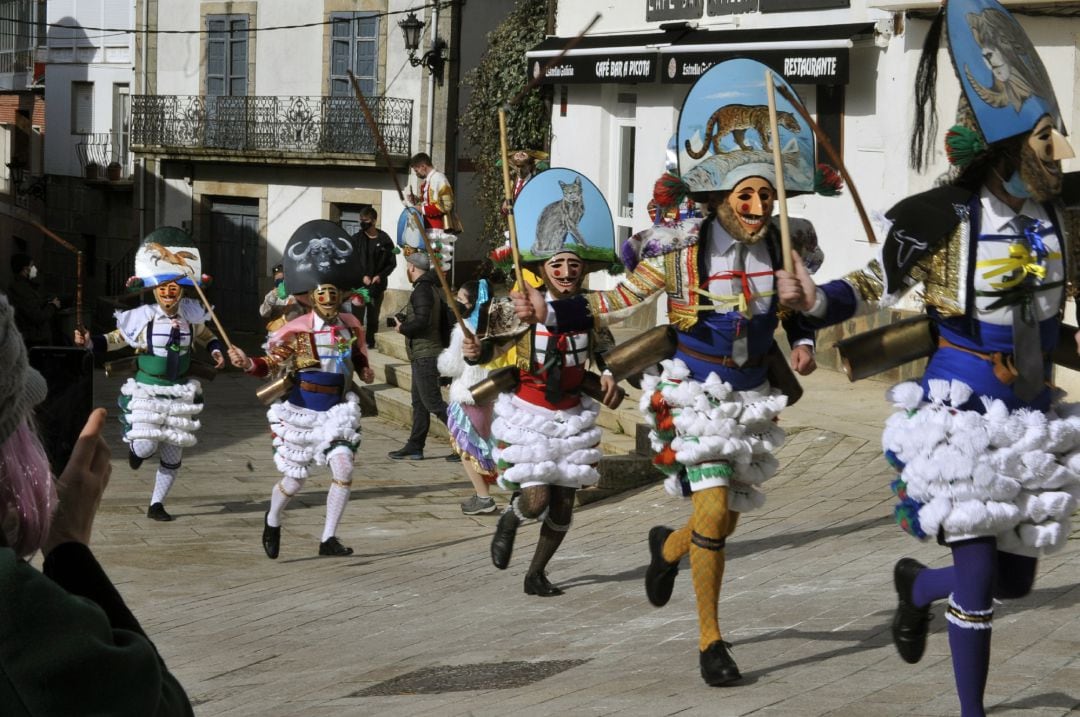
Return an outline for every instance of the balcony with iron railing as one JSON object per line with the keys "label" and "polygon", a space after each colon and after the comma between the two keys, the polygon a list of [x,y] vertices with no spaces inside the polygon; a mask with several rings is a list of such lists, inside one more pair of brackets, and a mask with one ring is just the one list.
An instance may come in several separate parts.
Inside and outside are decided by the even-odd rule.
{"label": "balcony with iron railing", "polygon": [[132,178],[132,156],[128,146],[128,139],[126,135],[114,132],[83,135],[83,139],[76,146],[76,152],[83,175],[89,181],[129,182]]}
{"label": "balcony with iron railing", "polygon": [[[355,97],[295,96],[256,96],[222,97],[167,95],[137,95],[132,97],[132,147],[135,152],[167,152],[211,159],[221,157],[260,159],[275,157],[310,160],[314,154],[329,159],[355,160],[356,155],[376,155],[376,141]],[[390,155],[407,156],[411,151],[412,100],[398,98],[379,97],[367,99],[371,112]]]}

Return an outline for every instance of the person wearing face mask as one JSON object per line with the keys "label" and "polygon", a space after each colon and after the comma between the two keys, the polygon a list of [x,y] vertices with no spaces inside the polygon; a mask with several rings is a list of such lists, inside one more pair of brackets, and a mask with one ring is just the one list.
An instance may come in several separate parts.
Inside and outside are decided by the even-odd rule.
{"label": "person wearing face mask", "polygon": [[[901,528],[921,540],[936,540],[951,551],[952,564],[932,569],[907,556],[896,563],[892,574],[898,600],[891,627],[894,644],[904,662],[917,663],[924,654],[932,603],[943,599],[956,688],[963,717],[982,717],[996,599],[1021,598],[1032,590],[1039,555],[1065,546],[1080,489],[1075,459],[1080,433],[1077,405],[1064,403],[1052,386],[1050,354],[1058,345],[1067,287],[1078,281],[1063,222],[1061,159],[1072,156],[1052,87],[1036,51],[1017,21],[995,0],[948,0],[929,31],[920,64],[916,96],[932,99],[940,33],[943,25],[962,91],[957,124],[945,135],[946,152],[953,166],[946,184],[902,200],[886,214],[890,224],[880,257],[865,268],[819,286],[798,266],[777,278],[782,302],[804,313],[809,326],[831,325],[866,309],[890,305],[916,286],[937,343],[921,380],[897,385],[887,394],[899,411],[886,422],[883,438],[885,457],[899,474],[891,487],[898,499],[893,515]],[[912,162],[921,169],[932,142],[925,131],[925,105],[917,106]],[[1078,337],[1061,338],[1070,353]]]}
{"label": "person wearing face mask", "polygon": [[378,329],[381,306],[389,277],[396,267],[396,250],[393,239],[377,225],[378,214],[374,207],[367,206],[360,211],[360,231],[355,237],[364,272],[362,282],[369,292],[369,297],[361,311],[360,319],[364,325],[368,349],[375,347],[375,335]]}
{"label": "person wearing face mask", "polygon": [[174,227],[160,227],[144,238],[135,255],[135,276],[128,280],[128,290],[138,291],[151,286],[155,302],[116,313],[117,329],[105,334],[95,335],[76,329],[74,343],[102,354],[131,346],[137,352],[137,373],[121,387],[120,405],[123,410],[124,440],[128,445],[128,463],[136,471],[148,457],[158,453],[159,463],[147,513],[148,518],[166,523],[174,518],[165,510],[164,502],[178,474],[184,449],[196,445],[196,432],[202,427],[197,417],[203,408],[201,383],[191,376],[193,354],[197,345],[210,352],[216,370],[224,366],[223,345],[206,325],[211,318],[208,310],[199,300],[185,297],[183,287],[205,283],[199,251],[187,233]]}
{"label": "person wearing face mask", "polygon": [[[760,487],[779,467],[773,453],[783,443],[785,432],[775,421],[788,399],[781,389],[794,383],[791,369],[805,376],[815,369],[813,332],[802,328],[794,314],[782,320],[792,351],[785,361],[773,336],[782,319],[773,276],[782,263],[780,235],[771,221],[776,195],[774,166],[767,136],[701,137],[701,132],[719,112],[768,113],[763,64],[745,59],[720,62],[700,78],[689,93],[677,126],[680,176],[665,176],[657,185],[658,223],[628,240],[620,251],[628,273],[616,289],[566,297],[540,297],[535,291],[514,295],[518,318],[560,333],[615,323],[652,304],[651,298],[666,293],[669,320],[678,338],[674,358],[662,362],[662,371],[643,380],[641,409],[651,427],[655,466],[669,477],[664,483],[670,494],[692,498],[692,514],[683,528],[653,527],[648,536],[651,561],[645,577],[646,596],[657,608],[669,602],[681,558],[689,553],[693,585],[698,607],[700,671],[709,686],[728,685],[742,677],[718,626],[718,598],[725,569],[725,545],[742,513],[760,507],[766,498]],[[818,191],[835,193],[835,185],[816,187],[814,181],[830,174],[814,167],[812,131],[781,103],[780,142],[785,149],[784,173],[788,195]],[[686,192],[707,209],[707,217],[664,222],[665,208],[678,206]],[[820,261],[811,225],[793,223],[793,245]],[[716,107],[717,97],[730,98],[731,106]]]}
{"label": "person wearing face mask", "polygon": [[[465,337],[462,349],[468,363],[487,364],[512,350],[518,382],[514,391],[500,394],[494,405],[491,429],[493,459],[499,471],[498,484],[514,494],[500,518],[490,548],[493,564],[500,569],[508,568],[518,527],[524,519],[542,519],[539,539],[524,579],[524,593],[548,598],[564,593],[546,577],[546,568],[570,529],[576,490],[598,483],[601,429],[596,423],[600,405],[581,391],[588,364],[615,344],[607,330],[552,331],[543,326],[498,327],[490,317],[483,342]],[[550,169],[531,180],[516,198],[515,207],[522,265],[541,278],[546,295],[553,298],[579,295],[587,273],[615,264],[613,223],[605,198],[590,180],[571,169]],[[605,372],[600,381],[604,404],[615,408],[622,398],[612,374]],[[503,313],[496,308],[489,317],[513,316],[512,310]]]}
{"label": "person wearing face mask", "polygon": [[335,535],[350,496],[355,454],[361,443],[359,398],[351,388],[354,370],[366,384],[374,381],[374,374],[369,365],[363,327],[353,315],[340,309],[351,291],[341,288],[358,286],[363,272],[354,241],[340,225],[324,220],[312,220],[298,227],[285,246],[283,266],[285,284],[309,311],[276,330],[269,338],[267,354],[261,357],[249,357],[240,347],[229,348],[231,364],[256,377],[282,376],[284,395],[270,406],[267,415],[274,438],[275,463],[282,476],[273,489],[261,536],[264,553],[272,560],[279,556],[283,512],[291,499],[303,488],[313,464],[328,466],[332,477],[326,500],[326,517],[318,551],[319,556],[343,557],[354,553]]}
{"label": "person wearing face mask", "polygon": [[16,253],[11,256],[10,265],[13,277],[8,293],[9,300],[15,311],[15,322],[27,347],[47,345],[52,342],[51,324],[61,306],[60,300],[56,297],[46,298],[42,295],[38,280],[38,269],[31,256],[23,253]]}

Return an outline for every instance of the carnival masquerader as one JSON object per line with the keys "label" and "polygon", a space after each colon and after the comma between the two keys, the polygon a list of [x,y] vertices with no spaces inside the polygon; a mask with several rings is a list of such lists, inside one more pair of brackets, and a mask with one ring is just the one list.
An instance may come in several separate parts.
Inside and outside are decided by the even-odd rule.
{"label": "carnival masquerader", "polygon": [[[766,135],[737,132],[731,138],[712,134],[714,125],[733,112],[751,126],[768,127],[765,66],[750,60],[731,60],[715,66],[692,87],[681,113],[678,130],[680,178],[669,175],[658,181],[657,202],[663,208],[678,206],[685,191],[707,207],[708,217],[655,226],[630,239],[620,252],[629,272],[618,288],[546,303],[535,295],[514,297],[520,319],[538,322],[553,331],[570,331],[617,322],[649,304],[648,299],[666,292],[669,319],[678,334],[675,358],[663,361],[661,376],[646,376],[640,406],[650,424],[655,466],[669,476],[665,484],[671,494],[692,496],[693,512],[686,526],[678,530],[656,525],[648,535],[651,560],[645,576],[646,593],[651,603],[661,607],[669,601],[681,557],[689,552],[700,627],[699,660],[703,680],[716,687],[742,678],[718,625],[718,599],[725,567],[725,540],[733,533],[740,513],[762,506],[765,497],[759,487],[778,470],[774,452],[786,436],[775,420],[798,385],[790,369],[806,376],[816,368],[812,332],[801,330],[795,315],[783,322],[791,345],[790,368],[773,337],[780,320],[774,288],[774,271],[782,265],[780,234],[770,221],[776,196],[774,164]],[[833,174],[815,167],[812,131],[785,101],[779,103],[780,143],[788,195],[814,191],[816,180]],[[794,222],[793,244],[820,262],[812,226]],[[820,187],[821,193],[836,194],[836,182]],[[716,107],[715,96],[730,98],[731,105]]]}
{"label": "carnival masquerader", "polygon": [[[491,513],[497,509],[495,501],[489,494],[488,485],[496,482],[497,470],[492,454],[491,430],[492,404],[476,401],[469,389],[487,378],[490,370],[513,364],[505,354],[490,365],[469,365],[463,355],[464,334],[457,324],[451,331],[450,346],[439,355],[437,366],[440,375],[451,379],[447,412],[447,426],[451,436],[452,449],[462,460],[462,466],[475,490],[475,495],[461,504],[462,512],[467,515]],[[487,311],[491,299],[487,281],[481,279],[464,284],[458,292],[459,304],[466,315],[464,319],[471,331],[475,332],[481,312]]]}
{"label": "carnival masquerader", "polygon": [[369,366],[363,328],[354,316],[340,310],[347,294],[361,294],[346,287],[359,286],[363,275],[352,238],[337,224],[324,220],[314,220],[301,225],[287,242],[284,259],[285,288],[310,310],[271,333],[266,356],[251,358],[235,346],[228,352],[233,365],[253,376],[278,378],[284,396],[268,409],[277,468],[283,475],[273,490],[269,509],[264,517],[262,544],[268,558],[275,559],[279,556],[282,514],[291,498],[302,489],[312,464],[329,465],[332,478],[326,501],[326,517],[318,553],[322,556],[346,556],[353,553],[335,535],[350,495],[354,456],[360,445],[360,408],[357,395],[350,390],[354,370],[366,384],[375,378]]}
{"label": "carnival masquerader", "polygon": [[[946,620],[957,691],[963,717],[984,716],[983,697],[988,673],[994,598],[1020,598],[1032,589],[1039,554],[1064,546],[1080,490],[1080,412],[1051,389],[1048,355],[1057,345],[1067,283],[1077,281],[1062,228],[1060,159],[1072,156],[1050,81],[1028,37],[1004,8],[991,0],[950,0],[930,29],[919,70],[917,96],[931,97],[940,30],[946,24],[949,49],[963,88],[958,124],[945,135],[946,150],[953,167],[948,183],[902,201],[885,214],[890,224],[880,260],[839,280],[817,286],[800,268],[778,280],[782,301],[807,313],[815,326],[834,324],[868,307],[888,306],[920,282],[925,310],[939,338],[921,382],[897,385],[888,395],[899,411],[886,422],[883,439],[886,458],[900,473],[891,486],[899,499],[894,515],[902,528],[920,539],[935,538],[952,552],[952,566],[931,569],[908,557],[893,567],[898,604],[892,623],[893,642],[905,662],[919,662],[925,647],[931,603],[947,598]],[[924,163],[921,149],[932,145],[924,131],[924,106],[918,106],[912,152],[916,169]]]}
{"label": "carnival masquerader", "polygon": [[133,471],[157,451],[160,460],[146,517],[158,521],[171,521],[174,517],[165,510],[164,502],[178,474],[184,449],[196,445],[196,433],[201,425],[197,417],[203,408],[201,383],[190,375],[194,369],[192,355],[195,345],[206,348],[212,355],[215,370],[224,366],[223,345],[206,326],[211,317],[207,308],[197,299],[184,297],[184,288],[209,281],[202,273],[201,256],[188,234],[174,227],[160,227],[144,238],[135,255],[135,276],[128,280],[128,289],[135,291],[152,286],[155,303],[116,313],[117,328],[107,334],[91,336],[88,332],[75,330],[75,345],[91,347],[97,354],[129,347],[137,351],[137,372],[122,385],[119,404],[123,411],[124,442],[128,444],[128,462]]}
{"label": "carnival masquerader", "polygon": [[[526,327],[512,343],[520,383],[512,393],[502,393],[496,401],[491,432],[495,444],[493,455],[499,470],[499,486],[514,492],[507,510],[502,514],[491,543],[492,562],[499,569],[508,568],[517,529],[525,518],[542,518],[540,536],[524,581],[525,594],[547,597],[560,595],[563,591],[548,580],[544,570],[570,528],[576,490],[597,483],[601,429],[596,424],[600,404],[580,392],[588,361],[615,343],[606,330],[603,338],[590,330],[554,332],[542,327]],[[546,170],[527,184],[514,203],[523,264],[543,279],[547,294],[553,297],[578,295],[587,272],[611,266],[615,260],[613,223],[605,199],[592,182],[577,172],[562,168]],[[479,344],[466,338],[462,349],[469,362],[486,363],[508,347],[490,339]],[[622,397],[610,373],[605,372],[600,381],[605,405],[615,407]],[[505,302],[506,313],[513,318],[513,309]],[[490,316],[502,316],[497,307]],[[498,335],[498,330],[489,329],[489,335]]]}

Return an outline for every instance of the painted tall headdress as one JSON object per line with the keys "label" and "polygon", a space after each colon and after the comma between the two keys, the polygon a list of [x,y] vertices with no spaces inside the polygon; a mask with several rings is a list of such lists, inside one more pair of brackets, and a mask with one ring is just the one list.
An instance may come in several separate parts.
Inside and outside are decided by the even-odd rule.
{"label": "painted tall headdress", "polygon": [[135,276],[128,281],[128,288],[135,289],[154,286],[174,281],[182,286],[203,285],[209,282],[209,277],[205,277],[202,272],[202,263],[200,251],[188,233],[176,227],[159,227],[145,237],[136,251],[134,259]]}
{"label": "painted tall headdress", "polygon": [[1062,135],[1066,134],[1057,100],[1047,72],[1034,46],[1017,20],[996,0],[947,0],[927,35],[920,62],[916,91],[917,112],[912,145],[912,166],[922,170],[935,128],[934,111],[935,107],[936,59],[940,33],[944,24],[952,64],[962,90],[956,125],[946,134],[946,151],[951,164],[962,167],[967,165],[993,144],[1031,131],[1043,116],[1049,116],[1054,126]]}
{"label": "painted tall headdress", "polygon": [[362,285],[363,269],[360,255],[356,250],[355,241],[339,224],[326,220],[311,220],[299,226],[287,242],[283,255],[283,266],[286,290],[292,294],[305,294],[321,284],[331,284],[343,292]]}
{"label": "painted tall headdress", "polygon": [[[752,176],[763,177],[775,185],[776,180],[769,125],[769,114],[765,74],[768,68],[759,62],[740,58],[717,63],[695,82],[686,98],[680,113],[676,139],[679,175],[690,194],[732,190],[741,181]],[[793,195],[815,191],[815,142],[812,130],[788,101],[777,92],[778,131],[787,193]],[[784,79],[773,72],[773,83],[797,96]]]}
{"label": "painted tall headdress", "polygon": [[406,207],[399,216],[397,227],[397,243],[405,257],[418,252],[423,253],[427,251],[425,244],[425,236],[431,244],[433,253],[439,260],[441,269],[445,272],[449,272],[452,264],[454,244],[456,237],[440,230],[425,230],[423,216],[421,212],[415,207]]}
{"label": "painted tall headdress", "polygon": [[586,272],[617,266],[614,225],[608,203],[598,188],[586,176],[568,168],[551,168],[537,175],[524,186],[514,203],[514,212],[521,261],[526,264],[539,264],[559,253],[571,252],[586,262]]}

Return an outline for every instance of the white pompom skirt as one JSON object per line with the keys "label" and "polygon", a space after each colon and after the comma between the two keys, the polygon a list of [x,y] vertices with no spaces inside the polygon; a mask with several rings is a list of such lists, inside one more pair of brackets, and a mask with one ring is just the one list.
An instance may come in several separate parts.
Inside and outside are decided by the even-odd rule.
{"label": "white pompom skirt", "polygon": [[122,420],[125,426],[124,441],[145,440],[175,445],[185,448],[194,446],[197,441],[195,434],[202,425],[196,417],[203,409],[201,386],[197,380],[190,379],[183,383],[162,386],[141,383],[130,377],[122,386],[119,404],[123,411]]}
{"label": "white pompom skirt", "polygon": [[930,380],[928,401],[919,383],[907,382],[892,388],[887,396],[900,410],[888,419],[882,439],[886,458],[900,473],[891,486],[899,501],[893,512],[900,527],[920,539],[940,537],[947,543],[977,537],[996,536],[999,550],[1034,557],[1063,547],[1071,529],[1070,518],[1080,497],[1080,405],[1060,403],[1048,412],[1024,408],[1011,411],[999,400],[983,398],[984,412],[955,409],[969,399],[973,390],[961,381]]}
{"label": "white pompom skirt", "polygon": [[729,488],[729,509],[741,513],[761,507],[766,497],[758,487],[774,475],[779,467],[774,453],[785,441],[785,432],[775,421],[787,402],[787,397],[766,382],[754,390],[736,391],[712,372],[704,382],[691,380],[686,365],[679,359],[663,360],[661,376],[646,376],[643,381],[640,408],[651,428],[650,434],[656,467],[669,476],[664,486],[674,495],[683,495],[680,485],[684,478],[692,491],[725,486]]}
{"label": "white pompom skirt", "polygon": [[583,395],[578,405],[564,410],[554,410],[528,402],[512,394],[503,393],[496,401],[491,432],[494,445],[492,455],[499,469],[498,484],[507,491],[539,484],[579,488],[596,484],[600,478],[596,467],[602,456],[599,446],[602,431],[596,424],[600,404]]}
{"label": "white pompom skirt", "polygon": [[330,451],[342,445],[355,453],[361,442],[360,422],[361,411],[357,395],[348,392],[342,401],[326,411],[316,411],[283,401],[273,404],[267,413],[273,438],[276,467],[285,476],[304,481],[309,476],[308,469],[312,462],[325,466]]}

